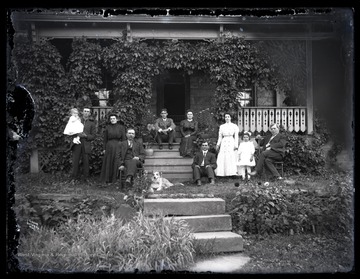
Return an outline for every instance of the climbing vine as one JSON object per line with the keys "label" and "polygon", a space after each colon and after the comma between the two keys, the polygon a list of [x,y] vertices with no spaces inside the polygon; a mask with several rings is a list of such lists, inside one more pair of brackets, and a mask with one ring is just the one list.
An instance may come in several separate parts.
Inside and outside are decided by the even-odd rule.
{"label": "climbing vine", "polygon": [[275,90],[279,83],[279,78],[267,58],[265,52],[261,51],[260,43],[247,41],[241,38],[228,35],[221,40],[209,40],[193,41],[171,40],[158,41],[154,40],[135,40],[130,42],[122,38],[116,39],[110,44],[102,46],[100,40],[89,40],[85,38],[74,38],[72,46],[72,51],[65,67],[61,63],[61,56],[58,50],[51,44],[51,39],[43,40],[36,44],[25,41],[16,43],[13,51],[14,65],[18,72],[18,83],[24,84],[34,96],[38,112],[34,121],[35,142],[32,147],[54,147],[64,145],[63,131],[69,110],[72,106],[82,107],[91,103],[94,92],[101,88],[103,69],[111,74],[113,85],[113,91],[115,102],[112,109],[118,112],[123,123],[127,126],[137,124],[149,107],[152,94],[152,86],[154,78],[160,74],[172,69],[180,70],[189,75],[196,73],[201,73],[209,75],[210,79],[216,86],[216,90],[212,100],[212,112],[217,122],[223,122],[223,112],[233,112],[235,121],[239,104],[236,99],[236,95],[240,90],[256,83],[271,90]]}

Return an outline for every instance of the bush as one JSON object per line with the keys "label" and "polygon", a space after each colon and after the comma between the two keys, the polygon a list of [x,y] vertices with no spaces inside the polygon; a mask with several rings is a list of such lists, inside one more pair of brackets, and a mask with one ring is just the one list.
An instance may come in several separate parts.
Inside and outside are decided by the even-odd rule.
{"label": "bush", "polygon": [[278,185],[265,187],[264,186],[254,185],[251,190],[245,189],[240,189],[229,203],[229,210],[233,220],[233,228],[249,234],[271,234],[278,233],[282,234],[295,233],[344,233],[348,234],[352,232],[353,228],[353,192],[352,183],[343,182],[331,186],[325,192],[307,191],[295,190],[291,191]]}
{"label": "bush", "polygon": [[56,229],[41,228],[34,231],[26,237],[21,236],[18,256],[21,270],[28,271],[75,272],[133,272],[137,270],[141,272],[168,270],[180,270],[193,263],[194,248],[190,229],[183,220],[165,219],[164,217],[148,218],[139,213],[134,219],[127,223],[115,218],[114,215],[97,220],[90,218],[79,218],[75,221],[70,221]]}
{"label": "bush", "polygon": [[287,171],[295,173],[300,173],[313,174],[317,175],[322,173],[324,169],[325,165],[325,156],[321,148],[324,143],[319,136],[309,135],[305,135],[297,134],[286,131],[282,133],[284,133],[287,139],[287,153],[284,159],[284,163]]}

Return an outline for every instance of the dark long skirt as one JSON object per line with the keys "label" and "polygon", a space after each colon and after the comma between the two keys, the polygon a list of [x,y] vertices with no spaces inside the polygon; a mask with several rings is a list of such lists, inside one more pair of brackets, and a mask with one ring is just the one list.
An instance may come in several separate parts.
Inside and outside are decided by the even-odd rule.
{"label": "dark long skirt", "polygon": [[116,181],[117,174],[118,168],[116,157],[116,154],[119,147],[119,141],[114,139],[115,140],[109,140],[106,145],[105,154],[103,157],[103,159],[100,177],[100,181],[103,182],[112,183]]}
{"label": "dark long skirt", "polygon": [[196,139],[196,137],[195,136],[191,136],[189,137],[183,137],[181,138],[180,147],[179,152],[180,150],[180,155],[184,157],[193,157],[194,155],[194,143],[193,143]]}

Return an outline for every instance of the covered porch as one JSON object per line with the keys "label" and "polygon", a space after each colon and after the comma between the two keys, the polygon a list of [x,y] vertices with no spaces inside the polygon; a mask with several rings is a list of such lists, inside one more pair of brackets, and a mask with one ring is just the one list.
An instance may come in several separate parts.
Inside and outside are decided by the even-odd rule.
{"label": "covered porch", "polygon": [[271,123],[276,123],[282,126],[282,128],[288,131],[293,132],[303,132],[307,131],[309,126],[313,126],[312,125],[313,118],[309,119],[307,116],[307,108],[303,106],[297,106],[293,107],[246,107],[239,110],[238,115],[238,124],[240,132],[244,131],[259,132],[267,132]]}

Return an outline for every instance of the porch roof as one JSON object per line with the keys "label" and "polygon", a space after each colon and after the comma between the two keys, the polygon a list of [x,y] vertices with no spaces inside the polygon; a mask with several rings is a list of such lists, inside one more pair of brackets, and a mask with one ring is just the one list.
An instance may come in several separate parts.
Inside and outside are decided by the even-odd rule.
{"label": "porch roof", "polygon": [[256,11],[243,9],[243,14],[214,16],[208,15],[157,15],[153,16],[148,14],[115,14],[116,10],[96,9],[80,11],[76,10],[45,10],[31,12],[13,11],[11,17],[16,31],[23,32],[30,30],[40,37],[70,38],[80,36],[96,38],[108,38],[121,37],[123,31],[127,31],[131,38],[166,39],[189,39],[220,38],[224,32],[229,31],[233,34],[248,39],[309,39],[313,40],[331,38],[335,36],[334,18],[339,11],[327,8],[325,13],[317,13],[313,11],[303,9],[302,13],[284,15],[280,10],[266,10],[257,15]]}

